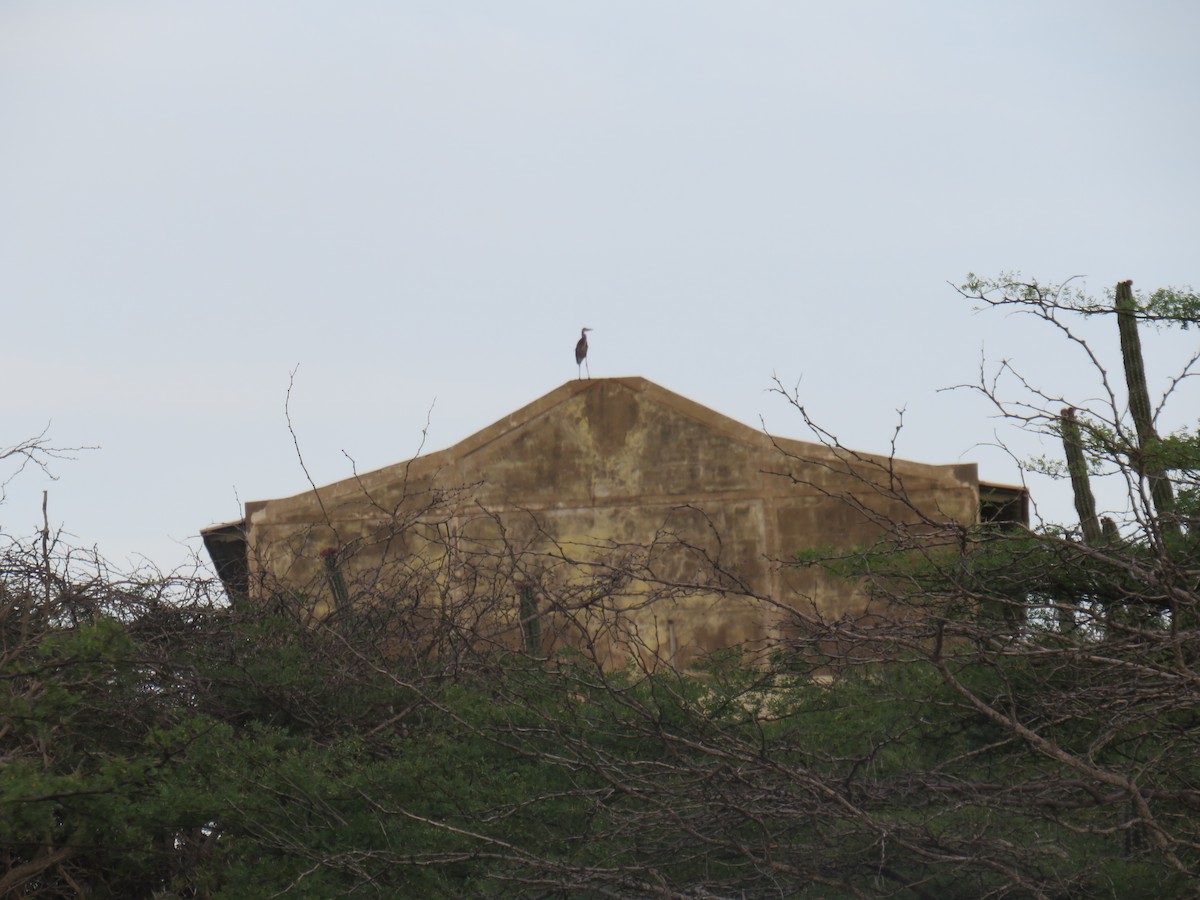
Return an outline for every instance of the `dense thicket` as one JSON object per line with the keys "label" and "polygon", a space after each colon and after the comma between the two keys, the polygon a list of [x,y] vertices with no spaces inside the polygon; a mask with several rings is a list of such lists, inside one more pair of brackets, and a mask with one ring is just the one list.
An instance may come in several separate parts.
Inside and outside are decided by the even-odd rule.
{"label": "dense thicket", "polygon": [[[821,897],[1190,897],[1200,890],[1200,553],[1195,534],[1200,443],[1193,429],[1162,437],[1137,422],[1136,385],[1113,385],[1100,367],[1101,406],[1035,394],[1010,407],[991,380],[979,386],[1003,412],[1062,441],[1081,510],[1078,527],[1035,530],[940,521],[917,510],[907,522],[882,523],[879,544],[837,557],[813,552],[778,564],[823,566],[864,582],[870,615],[829,621],[804,605],[764,596],[786,620],[768,654],[749,659],[734,651],[695,671],[603,670],[585,649],[548,660],[470,641],[444,642],[428,655],[399,652],[386,607],[347,602],[335,617],[314,624],[275,606],[229,606],[197,576],[116,577],[101,564],[41,540],[5,544],[0,563],[0,895],[28,897]],[[1111,302],[1094,301],[1063,288],[1005,279],[963,287],[975,300],[1027,310],[1073,339],[1072,317],[1130,314],[1128,286]],[[1133,319],[1186,326],[1198,321],[1194,295],[1168,291],[1134,302]],[[1090,474],[1107,473],[1125,483],[1125,506],[1096,512],[1086,499]],[[706,585],[730,583],[714,570]]]}

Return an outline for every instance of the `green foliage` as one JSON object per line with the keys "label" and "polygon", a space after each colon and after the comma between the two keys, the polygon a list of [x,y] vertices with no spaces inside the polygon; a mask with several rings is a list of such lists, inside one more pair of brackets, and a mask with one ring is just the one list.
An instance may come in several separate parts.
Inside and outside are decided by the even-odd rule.
{"label": "green foliage", "polygon": [[1173,325],[1185,330],[1191,326],[1200,323],[1200,296],[1189,287],[1179,288],[1168,287],[1156,290],[1141,305],[1142,310],[1154,321],[1166,325]]}
{"label": "green foliage", "polygon": [[[1197,740],[1200,713],[1180,701],[1148,715],[1117,716],[1101,702],[1129,672],[1055,652],[1065,639],[1052,629],[1027,633],[1024,655],[993,655],[981,632],[961,631],[937,659],[915,650],[849,668],[833,681],[820,677],[810,653],[781,649],[770,669],[730,652],[691,672],[603,671],[579,654],[546,661],[519,655],[489,655],[447,677],[435,666],[350,652],[345,633],[306,628],[284,617],[212,609],[107,619],[71,628],[49,628],[7,661],[2,681],[7,765],[0,768],[0,841],[10,869],[55,846],[71,855],[22,886],[28,896],[65,896],[83,879],[95,897],[333,895],[449,897],[560,889],[572,896],[651,896],[656,883],[757,897],[783,884],[792,896],[981,896],[1022,878],[1080,896],[1136,896],[1138,878],[1153,872],[1162,885],[1189,883],[1153,858],[1112,859],[1123,838],[1113,833],[1111,801],[1079,805],[1080,787],[1063,784],[1063,768],[968,701],[964,692],[1036,728],[1059,748],[1117,770],[1171,766],[1161,790],[1187,793],[1200,778],[1195,755],[1180,759],[1179,745]],[[1060,563],[1034,538],[1001,540],[982,530],[968,545],[969,567],[947,549],[937,554],[864,554],[873,577],[903,581],[921,597],[938,596],[944,622],[950,593],[933,589],[951,570],[977,587],[1002,580],[1016,596],[1020,574]],[[1146,666],[1170,667],[1167,650],[1128,648]],[[1187,804],[1160,800],[1162,815],[1186,815]],[[973,615],[960,603],[954,621],[968,625]]]}

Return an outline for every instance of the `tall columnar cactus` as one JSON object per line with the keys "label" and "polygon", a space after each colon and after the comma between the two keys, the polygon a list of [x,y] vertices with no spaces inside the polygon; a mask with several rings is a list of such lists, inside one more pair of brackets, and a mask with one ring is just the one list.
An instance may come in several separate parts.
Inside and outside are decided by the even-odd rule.
{"label": "tall columnar cactus", "polygon": [[1129,405],[1137,436],[1137,447],[1130,452],[1131,460],[1139,473],[1148,480],[1151,496],[1163,536],[1179,536],[1180,528],[1174,518],[1175,503],[1172,485],[1164,470],[1147,462],[1147,454],[1158,440],[1154,427],[1136,318],[1137,306],[1132,293],[1132,281],[1123,281],[1116,285],[1115,302],[1122,354],[1129,396]]}
{"label": "tall columnar cactus", "polygon": [[540,621],[536,595],[533,588],[530,584],[524,583],[519,586],[519,612],[526,652],[536,655],[540,655],[542,642]]}
{"label": "tall columnar cactus", "polygon": [[325,570],[326,578],[334,600],[334,609],[341,609],[349,606],[349,597],[345,579],[340,567],[341,555],[336,548],[327,548],[320,553]]}
{"label": "tall columnar cactus", "polygon": [[1062,410],[1060,417],[1060,430],[1063,442],[1065,456],[1074,496],[1075,507],[1086,544],[1093,546],[1101,544],[1103,540],[1102,528],[1097,517],[1096,504],[1089,482],[1087,461],[1084,453],[1081,430],[1073,408],[1068,407]]}

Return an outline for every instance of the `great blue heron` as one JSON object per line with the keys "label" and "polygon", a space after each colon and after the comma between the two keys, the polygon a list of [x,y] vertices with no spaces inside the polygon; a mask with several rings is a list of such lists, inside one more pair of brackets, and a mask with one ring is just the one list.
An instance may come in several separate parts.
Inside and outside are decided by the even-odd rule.
{"label": "great blue heron", "polygon": [[[586,360],[588,349],[588,343],[586,333],[594,329],[584,327],[581,331],[581,336],[575,347],[575,357],[577,364],[577,368],[586,364]],[[590,367],[588,367],[588,377],[590,380]],[[578,378],[582,378],[582,372],[580,371]]]}

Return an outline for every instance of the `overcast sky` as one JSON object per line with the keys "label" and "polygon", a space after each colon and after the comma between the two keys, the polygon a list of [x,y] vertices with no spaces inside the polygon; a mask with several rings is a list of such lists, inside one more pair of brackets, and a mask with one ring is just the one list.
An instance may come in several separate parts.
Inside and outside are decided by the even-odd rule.
{"label": "overcast sky", "polygon": [[[703,2],[400,2],[0,0],[0,323],[6,384],[0,442],[10,444],[47,426],[55,443],[100,446],[55,466],[55,483],[29,472],[9,488],[0,528],[27,535],[41,522],[41,490],[49,487],[51,522],[122,564],[141,555],[169,568],[186,557],[201,527],[241,516],[239,503],[305,489],[283,410],[292,370],[291,418],[318,484],[363,471],[411,457],[429,415],[428,451],[448,446],[576,376],[572,350],[581,326],[590,326],[593,376],[639,375],[753,426],[804,439],[803,422],[769,389],[773,375],[798,388],[810,413],[854,447],[885,451],[901,407],[907,409],[898,454],[927,462],[979,461],[984,479],[1014,482],[1016,467],[991,447],[999,425],[976,397],[937,389],[976,378],[981,358],[1010,358],[1068,396],[1089,397],[1077,355],[1024,320],[973,311],[946,282],[1013,269],[1051,281],[1082,274],[1095,294],[1127,277],[1139,288],[1199,283],[1200,4],[1192,2]],[[1155,377],[1197,337],[1149,349]],[[1033,485],[1045,508],[1067,516],[1059,487]]]}

